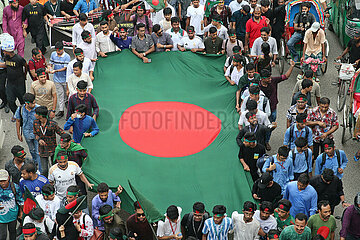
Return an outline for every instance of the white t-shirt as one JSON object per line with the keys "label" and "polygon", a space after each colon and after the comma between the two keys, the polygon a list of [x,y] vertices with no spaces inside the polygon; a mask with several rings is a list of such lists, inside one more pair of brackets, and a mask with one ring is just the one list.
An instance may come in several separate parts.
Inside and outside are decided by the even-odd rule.
{"label": "white t-shirt", "polygon": [[239,10],[245,5],[251,6],[250,5],[246,0],[242,0],[239,4],[237,1],[238,0],[234,0],[230,2],[229,7],[231,11],[232,14]]}
{"label": "white t-shirt", "polygon": [[[218,30],[217,28],[217,33],[218,37],[224,40],[228,38],[229,38],[227,31],[228,33],[228,31],[226,27],[222,25],[221,26]],[[204,32],[208,32],[211,27],[215,27],[216,28],[214,25],[210,24],[204,28]]]}
{"label": "white t-shirt", "polygon": [[[187,32],[183,30],[176,33],[171,29],[173,28],[166,30],[166,33],[170,34],[173,42],[173,48],[170,50],[174,51],[178,51],[177,45],[179,44],[182,38],[187,37],[188,37],[188,36]],[[181,31],[182,33],[182,34],[180,33]]]}
{"label": "white t-shirt", "polygon": [[196,8],[191,5],[187,8],[187,12],[185,16],[190,17],[190,22],[189,26],[193,26],[195,29],[195,33],[198,35],[203,35],[204,33],[202,29],[201,31],[201,21],[203,20],[205,12],[204,11],[204,6],[200,4],[198,8]]}
{"label": "white t-shirt", "polygon": [[77,93],[77,83],[82,80],[88,83],[87,89],[91,88],[92,90],[93,88],[93,84],[88,74],[86,74],[82,72],[82,73],[79,78],[74,74],[75,73],[71,74],[67,80],[67,84],[69,92],[69,96],[73,95],[73,94]]}
{"label": "white t-shirt", "polygon": [[205,48],[204,44],[201,38],[197,36],[194,36],[193,40],[188,37],[186,37],[182,38],[179,44],[179,45],[184,47],[187,50],[194,49]]}
{"label": "white t-shirt", "polygon": [[[260,94],[259,100],[257,102],[257,109],[260,110],[264,112],[269,116],[271,115],[270,103],[268,99],[266,98],[267,103],[265,105],[265,109],[262,107],[264,107],[264,103],[265,97],[261,95]],[[246,109],[246,104],[250,96],[246,97],[245,97],[241,105],[241,112],[244,112]]]}
{"label": "white t-shirt", "polygon": [[263,221],[260,217],[260,210],[256,210],[254,216],[254,217],[260,224],[261,229],[266,233],[267,233],[272,229],[277,229],[277,222],[275,218],[271,215],[270,215],[268,219],[264,220]]}
{"label": "white t-shirt", "polygon": [[54,165],[50,168],[49,173],[49,180],[50,182],[54,182],[54,186],[56,190],[56,195],[62,200],[66,195],[67,188],[72,185],[76,185],[75,175],[79,175],[83,173],[81,169],[76,162],[70,161],[68,161],[68,167],[64,170],[60,169],[57,164]]}
{"label": "white t-shirt", "polygon": [[32,223],[44,233],[47,234],[45,226],[45,223],[49,232],[50,233],[51,233],[55,223],[49,217],[45,215],[43,220],[40,224],[39,222],[32,219],[28,216],[25,217],[23,223],[24,226],[27,223]]}
{"label": "white t-shirt", "polygon": [[[249,89],[247,86],[246,88],[242,93],[241,98],[243,101],[246,97],[250,96]],[[265,96],[265,95],[260,89],[260,96]]]}
{"label": "white t-shirt", "polygon": [[[94,67],[90,59],[86,57],[84,57],[84,59],[82,63],[83,65],[82,72],[88,74],[90,74],[90,71],[94,71]],[[68,65],[66,71],[66,78],[68,79],[73,72],[73,67],[74,63],[78,61],[76,58],[72,60],[71,60]]]}
{"label": "white t-shirt", "polygon": [[[159,10],[161,11],[151,13],[151,19],[153,23],[153,25],[158,24],[160,24],[160,21],[164,19],[163,9],[164,10],[163,8],[162,10]],[[175,17],[176,12],[174,8],[169,4],[168,3],[166,7],[170,8],[172,10],[172,14],[171,17]]]}
{"label": "white t-shirt", "polygon": [[178,208],[179,216],[177,222],[177,223],[170,222],[168,218],[165,219],[165,223],[164,221],[159,221],[158,223],[157,236],[160,237],[175,235],[181,232],[181,214],[182,210],[180,207],[176,207]]}
{"label": "white t-shirt", "polygon": [[[83,41],[77,46],[83,50],[83,52],[84,56],[90,59],[95,59],[97,58],[96,47],[96,40],[94,39],[93,38],[91,43],[87,43]],[[93,68],[95,67],[95,62],[91,62],[92,69]]]}
{"label": "white t-shirt", "polygon": [[57,211],[60,207],[61,202],[58,196],[55,195],[55,197],[52,201],[48,200],[45,200],[42,194],[37,196],[35,198],[39,204],[39,205],[43,210],[46,216],[48,216],[51,220],[55,220]]}
{"label": "white t-shirt", "polygon": [[239,80],[244,74],[244,67],[241,68],[239,72],[237,68],[237,67],[234,66],[230,76],[230,71],[232,67],[230,67],[232,66],[228,67],[224,75],[224,76],[229,77],[230,77],[230,79],[236,83],[237,86],[239,82]]}
{"label": "white t-shirt", "polygon": [[243,219],[244,215],[240,214],[236,211],[232,213],[233,228],[234,227],[233,232],[234,230],[234,240],[255,240],[259,239],[258,234],[258,232],[260,228],[260,224],[255,218],[250,222],[246,223]]}
{"label": "white t-shirt", "polygon": [[[257,120],[258,120],[258,124],[265,125],[265,126],[269,126],[271,123],[268,118],[268,117],[263,111],[259,110],[258,110],[256,114]],[[249,111],[247,110],[243,111],[242,110],[238,123],[238,125],[243,126],[243,125],[247,126],[250,125],[250,124],[246,118],[246,113]]]}

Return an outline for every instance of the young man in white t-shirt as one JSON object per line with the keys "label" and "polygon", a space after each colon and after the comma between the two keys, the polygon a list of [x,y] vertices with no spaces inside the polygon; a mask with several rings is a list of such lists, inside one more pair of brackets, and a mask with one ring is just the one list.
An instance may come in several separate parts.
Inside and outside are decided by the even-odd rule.
{"label": "young man in white t-shirt", "polygon": [[193,26],[188,26],[187,29],[188,37],[185,37],[181,39],[179,44],[178,45],[178,49],[181,51],[191,50],[193,52],[202,52],[206,49],[205,48],[204,44],[201,38],[195,35],[195,30]]}
{"label": "young man in white t-shirt", "polygon": [[182,239],[181,230],[181,219],[180,217],[182,209],[179,207],[174,206],[176,205],[172,205],[167,208],[165,222],[163,221],[159,221],[158,226],[157,232],[157,236],[159,240],[178,240]]}
{"label": "young man in white t-shirt", "polygon": [[92,189],[93,185],[94,184],[90,184],[86,177],[77,163],[72,161],[68,161],[68,157],[66,151],[62,151],[57,154],[56,158],[58,163],[54,165],[50,168],[49,175],[49,179],[50,183],[54,185],[56,190],[56,195],[62,200],[66,195],[67,188],[72,185],[76,185],[75,175],[78,175],[82,181],[86,184],[88,188]]}
{"label": "young man in white t-shirt", "polygon": [[57,210],[60,208],[61,202],[59,197],[55,195],[55,189],[53,185],[49,184],[45,184],[42,188],[42,194],[36,196],[36,200],[39,204],[39,205],[44,211],[45,215],[49,217],[51,220],[55,221],[56,217]]}
{"label": "young man in white t-shirt", "polygon": [[238,85],[239,81],[239,80],[244,74],[244,67],[246,63],[246,61],[244,57],[238,54],[233,56],[232,65],[228,68],[227,69],[224,75],[227,81],[232,85]]}
{"label": "young man in white t-shirt", "polygon": [[204,20],[203,22],[205,12],[204,10],[204,6],[200,4],[199,0],[192,0],[192,5],[191,5],[187,8],[187,12],[186,14],[187,18],[186,23],[186,28],[189,26],[194,26],[195,30],[197,36],[202,37],[204,33],[201,26],[202,25],[204,24]]}
{"label": "young man in white t-shirt", "polygon": [[243,206],[242,214],[240,214],[236,211],[235,210],[232,214],[232,220],[234,228],[234,240],[253,240],[258,238],[258,233],[260,229],[260,225],[259,221],[253,218],[255,212],[257,207],[253,202],[247,201],[246,201]]}
{"label": "young man in white t-shirt", "polygon": [[256,210],[254,216],[255,219],[260,222],[259,238],[262,237],[266,237],[266,234],[272,229],[277,229],[277,222],[274,216],[272,216],[273,212],[273,207],[272,203],[267,201],[263,201],[260,205],[260,210]]}

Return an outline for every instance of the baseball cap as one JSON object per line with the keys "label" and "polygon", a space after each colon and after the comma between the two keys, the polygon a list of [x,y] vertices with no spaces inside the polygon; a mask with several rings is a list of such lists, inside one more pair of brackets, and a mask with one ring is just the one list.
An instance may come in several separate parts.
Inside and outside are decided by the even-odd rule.
{"label": "baseball cap", "polygon": [[4,181],[8,180],[9,177],[9,173],[6,171],[8,170],[2,169],[0,171],[0,181]]}
{"label": "baseball cap", "polygon": [[318,22],[314,22],[311,27],[310,30],[313,32],[315,32],[319,30],[320,28],[320,23]]}
{"label": "baseball cap", "polygon": [[261,189],[262,189],[266,188],[269,183],[269,182],[273,180],[273,178],[269,172],[264,172],[266,173],[263,173],[258,183],[258,187]]}

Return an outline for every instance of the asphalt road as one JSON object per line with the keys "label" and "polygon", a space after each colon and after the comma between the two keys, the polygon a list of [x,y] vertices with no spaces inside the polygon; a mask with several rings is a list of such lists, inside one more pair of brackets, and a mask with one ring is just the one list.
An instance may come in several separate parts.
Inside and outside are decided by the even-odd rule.
{"label": "asphalt road", "polygon": [[[343,146],[341,143],[341,126],[335,133],[335,139],[336,147],[345,151],[349,160],[344,176],[343,181],[346,200],[352,204],[355,195],[360,189],[357,185],[360,181],[360,177],[359,173],[360,169],[360,164],[354,162],[353,157],[358,148],[359,144],[351,140],[347,141]],[[278,93],[280,102],[278,106],[278,110],[277,119],[278,127],[272,134],[271,142],[272,149],[271,153],[274,153],[279,146],[281,146],[286,128],[286,112],[290,105],[292,90],[296,82],[296,77],[300,72],[299,68],[294,70],[290,78],[286,81],[280,84]],[[330,98],[331,100],[331,107],[336,110],[336,105],[337,87],[330,84],[337,78],[337,72],[332,61],[341,53],[343,49],[335,35],[331,32],[327,31],[327,37],[330,47],[328,72],[325,75],[320,77],[321,94]],[[16,136],[15,124],[10,121],[11,117],[11,112],[7,114],[1,109],[1,118],[4,123],[4,129],[6,133],[6,138],[2,149],[0,149],[0,168],[4,167],[6,161],[12,158],[10,151],[12,146],[18,144],[24,146],[27,151],[27,146],[25,142],[19,142]],[[29,37],[26,42],[25,59],[28,60],[31,58],[31,49],[36,46],[30,43]],[[335,216],[341,216],[343,208],[338,206],[335,212]],[[64,126],[64,119],[58,121],[60,126]],[[31,83],[31,79],[27,79],[27,84],[28,90]],[[48,61],[51,50],[45,56]],[[274,72],[274,76],[278,72],[277,67]],[[286,64],[285,67],[285,72],[289,66]],[[336,234],[336,239],[339,239],[338,234]],[[339,119],[341,119],[341,113],[339,113]],[[340,227],[340,223],[338,221],[338,227]]]}

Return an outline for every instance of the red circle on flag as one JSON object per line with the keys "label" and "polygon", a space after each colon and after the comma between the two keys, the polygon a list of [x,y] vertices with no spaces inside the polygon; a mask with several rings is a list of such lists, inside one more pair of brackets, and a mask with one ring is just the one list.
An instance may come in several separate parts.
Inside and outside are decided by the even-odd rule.
{"label": "red circle on flag", "polygon": [[187,103],[177,102],[146,102],[132,106],[124,111],[119,122],[119,132],[120,136],[125,143],[136,150],[149,155],[159,157],[182,157],[194,154],[203,150],[213,142],[219,134],[221,130],[221,120],[212,113],[196,105]]}
{"label": "red circle on flag", "polygon": [[159,4],[159,0],[152,0],[152,4],[155,6],[157,6]]}

